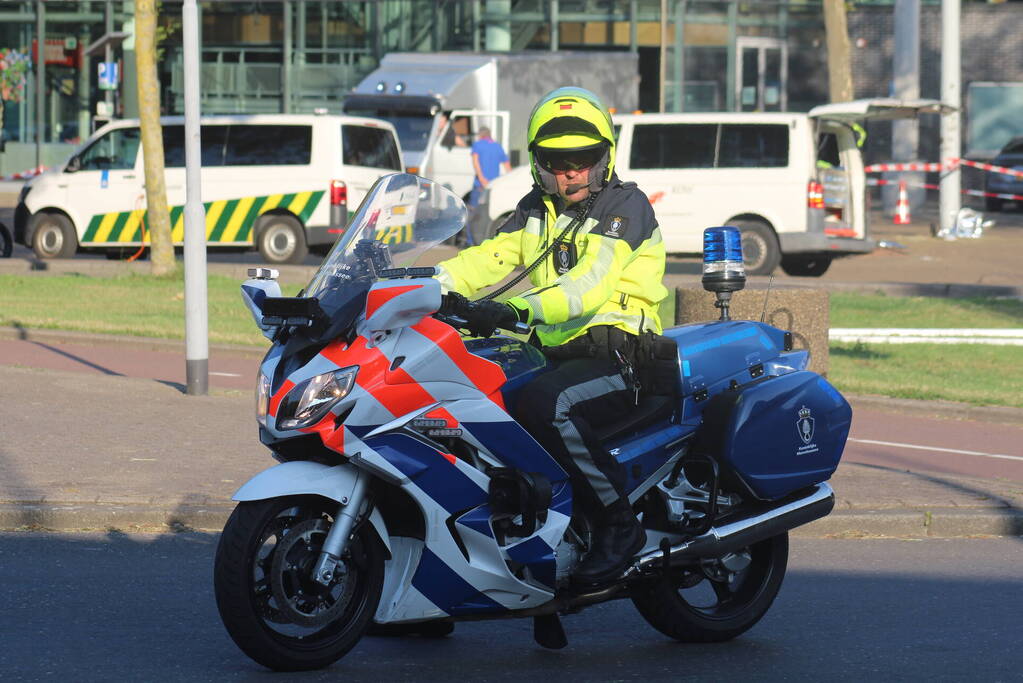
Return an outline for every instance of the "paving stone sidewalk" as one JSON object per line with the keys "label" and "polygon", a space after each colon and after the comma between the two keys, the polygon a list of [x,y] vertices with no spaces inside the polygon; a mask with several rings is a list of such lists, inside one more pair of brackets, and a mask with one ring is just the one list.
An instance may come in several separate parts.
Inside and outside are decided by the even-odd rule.
{"label": "paving stone sidewalk", "polygon": [[[219,530],[233,507],[230,496],[251,475],[275,463],[256,437],[253,399],[248,391],[225,391],[202,397],[184,396],[177,386],[144,379],[115,376],[91,376],[75,373],[0,365],[0,382],[5,400],[0,420],[0,529],[43,528],[61,530],[93,529],[150,530],[184,529]],[[836,510],[828,517],[795,531],[809,536],[928,536],[1023,535],[1023,483],[918,473],[844,463],[831,481],[837,495]]]}

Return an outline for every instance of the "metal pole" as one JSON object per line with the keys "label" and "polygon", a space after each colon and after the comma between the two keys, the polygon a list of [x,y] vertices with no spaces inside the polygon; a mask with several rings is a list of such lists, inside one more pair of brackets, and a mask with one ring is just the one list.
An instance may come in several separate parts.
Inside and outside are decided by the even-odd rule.
{"label": "metal pole", "polygon": [[667,55],[666,44],[667,22],[667,0],[660,0],[660,10],[659,14],[660,22],[660,39],[659,62],[659,112],[664,113],[666,110],[666,82],[666,67]]}
{"label": "metal pole", "polygon": [[198,12],[196,0],[184,0],[182,10],[182,33],[183,37],[186,186],[186,198],[184,210],[185,339],[186,345],[186,394],[191,395],[208,395],[208,340],[206,218],[201,198],[200,112],[199,76],[200,46],[198,38]]}
{"label": "metal pole", "polygon": [[282,113],[291,113],[292,97],[292,71],[291,67],[293,46],[292,37],[293,30],[292,23],[292,6],[290,0],[285,0],[282,4],[283,14],[283,47],[282,70]]}
{"label": "metal pole", "polygon": [[559,29],[560,22],[559,17],[559,0],[551,0],[550,7],[550,47],[551,51],[557,51],[559,47],[560,36]]}
{"label": "metal pole", "polygon": [[[961,151],[960,112],[961,101],[960,88],[960,0],[942,0],[942,46],[941,61],[942,101],[945,106],[955,108],[941,116],[941,161],[945,163],[959,158]],[[961,206],[961,175],[958,164],[940,178],[939,213],[941,230],[952,231]]]}
{"label": "metal pole", "polygon": [[736,82],[737,40],[737,27],[738,11],[737,0],[729,0],[728,13],[728,45],[726,57],[726,111],[736,111],[737,103],[736,93],[738,86]]}
{"label": "metal pole", "polygon": [[638,0],[630,0],[629,5],[629,17],[630,24],[629,28],[630,42],[630,51],[634,53],[638,53],[638,30],[636,18],[638,13]]}
{"label": "metal pole", "polygon": [[45,99],[45,7],[42,0],[38,0],[36,4],[36,41],[37,45],[36,56],[36,95],[35,130],[36,149],[35,160],[37,169],[42,165],[43,124]]}
{"label": "metal pole", "polygon": [[480,15],[481,13],[480,0],[472,0],[472,30],[473,52],[479,52],[481,48],[480,31]]}
{"label": "metal pole", "polygon": [[[112,0],[108,0],[105,4],[105,13],[104,17],[105,31],[106,36],[113,33],[114,25]],[[104,100],[109,110],[108,120],[114,118],[113,106],[114,90],[106,90],[104,94]],[[112,47],[109,40],[104,47],[104,61],[109,64],[112,60]]]}
{"label": "metal pole", "polygon": [[676,0],[675,39],[674,69],[675,73],[676,89],[673,104],[673,111],[678,112],[684,111],[685,62],[684,56],[685,44],[685,15],[687,8],[687,0]]}
{"label": "metal pole", "polygon": [[[911,100],[920,98],[920,0],[896,0],[894,15],[893,95],[898,99]],[[918,154],[919,124],[916,119],[892,121],[892,160],[898,162],[916,161]],[[886,174],[886,178],[896,182],[883,187],[884,208],[886,213],[895,213],[898,190],[897,182],[901,178],[912,182],[908,190],[910,209],[916,209],[923,200],[925,191],[922,186],[923,174],[919,173]]]}

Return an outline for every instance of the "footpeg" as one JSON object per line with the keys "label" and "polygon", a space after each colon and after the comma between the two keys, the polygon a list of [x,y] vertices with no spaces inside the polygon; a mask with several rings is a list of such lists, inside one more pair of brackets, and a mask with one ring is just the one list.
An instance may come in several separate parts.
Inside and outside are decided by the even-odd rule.
{"label": "footpeg", "polygon": [[567,646],[568,641],[559,617],[557,614],[549,614],[534,617],[534,639],[536,643],[543,647],[550,649],[561,649]]}

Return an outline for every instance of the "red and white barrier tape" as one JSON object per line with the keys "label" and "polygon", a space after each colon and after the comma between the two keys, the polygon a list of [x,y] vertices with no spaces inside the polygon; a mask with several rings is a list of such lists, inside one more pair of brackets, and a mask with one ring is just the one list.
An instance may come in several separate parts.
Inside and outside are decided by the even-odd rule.
{"label": "red and white barrier tape", "polygon": [[991,172],[994,172],[1015,177],[1023,177],[1023,172],[1015,169],[993,165],[992,164],[961,159],[957,161],[962,165],[972,167]]}
{"label": "red and white barrier tape", "polygon": [[2,177],[0,177],[0,181],[8,181],[13,180],[28,179],[40,174],[49,169],[45,166],[40,166],[38,167],[21,172]]}
{"label": "red and white barrier tape", "polygon": [[893,172],[922,171],[927,172],[939,172],[951,169],[958,165],[971,167],[986,171],[998,173],[1015,177],[1023,177],[1023,171],[982,162],[953,158],[944,163],[907,162],[903,163],[885,163],[869,165],[863,168],[865,173]]}
{"label": "red and white barrier tape", "polygon": [[863,170],[867,173],[890,172],[916,171],[939,172],[951,167],[951,164],[945,165],[938,163],[912,162],[904,163],[883,163],[866,166]]}
{"label": "red and white barrier tape", "polygon": [[[962,194],[981,197],[990,197],[1018,201],[1023,201],[1023,195],[987,192],[979,190],[963,189]],[[868,178],[865,183],[870,186],[898,185],[901,181]],[[909,181],[905,181],[909,186],[920,187],[930,190],[939,190],[940,186],[936,184],[924,183],[916,183]]]}

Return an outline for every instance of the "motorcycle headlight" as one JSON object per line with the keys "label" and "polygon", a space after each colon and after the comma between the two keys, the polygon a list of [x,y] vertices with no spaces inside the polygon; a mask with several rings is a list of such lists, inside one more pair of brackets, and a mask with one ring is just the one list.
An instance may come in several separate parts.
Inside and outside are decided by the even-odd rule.
{"label": "motorcycle headlight", "polygon": [[270,379],[265,375],[260,373],[257,380],[256,397],[256,415],[257,419],[260,423],[264,422],[267,415],[270,397]]}
{"label": "motorcycle headlight", "polygon": [[350,367],[316,376],[297,384],[282,400],[277,415],[277,428],[281,430],[299,429],[313,425],[325,416],[335,404],[349,394],[354,384],[359,367]]}

